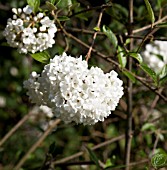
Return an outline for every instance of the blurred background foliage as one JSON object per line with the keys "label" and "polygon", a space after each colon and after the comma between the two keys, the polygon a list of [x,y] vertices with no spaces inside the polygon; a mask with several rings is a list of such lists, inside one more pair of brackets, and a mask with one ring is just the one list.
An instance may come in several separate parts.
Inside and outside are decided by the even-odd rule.
{"label": "blurred background foliage", "polygon": [[[35,106],[30,103],[23,87],[23,81],[27,79],[32,70],[40,72],[44,65],[32,59],[30,55],[19,54],[17,50],[8,46],[5,39],[2,34],[8,18],[12,17],[11,7],[23,7],[28,3],[24,0],[17,1],[15,0],[1,0],[0,3],[0,91],[0,139],[23,117],[30,112],[36,112],[36,118],[29,118],[0,148],[0,170],[12,170],[12,168],[37,140],[49,124],[50,120],[39,110],[34,108]],[[124,82],[125,94],[118,107],[104,122],[100,122],[93,126],[73,125],[66,125],[62,122],[58,127],[54,129],[36,150],[28,158],[21,170],[31,170],[40,169],[47,157],[50,145],[54,143],[55,151],[52,155],[54,160],[58,160],[76,153],[80,151],[85,151],[85,146],[92,147],[109,139],[114,138],[125,133],[127,116],[126,113],[127,106],[126,102],[127,80],[125,76],[115,66],[101,58],[93,52],[89,64],[90,66],[95,65],[101,67],[106,72],[113,69],[119,72],[119,76]],[[137,81],[134,85],[133,92],[133,130],[135,130],[132,146],[131,161],[136,162],[150,158],[157,136],[160,138],[156,147],[167,151],[166,131],[167,129],[167,106],[163,100],[159,99],[155,106],[154,105],[156,94]],[[68,21],[62,21],[65,29],[72,34],[87,44],[91,46],[93,33],[84,33],[84,30],[92,31],[96,27],[99,11],[98,7],[106,3],[106,0],[100,0],[96,1],[92,0],[74,0],[70,1],[66,0],[61,0],[57,7],[62,10],[59,15],[69,17]],[[127,1],[115,0],[110,8],[106,9],[103,16],[101,25],[106,25],[117,35],[122,35],[124,39],[124,43],[128,39],[125,35],[128,27],[128,5]],[[125,140],[124,138],[111,144],[94,151],[97,157],[104,163],[115,166],[124,164],[124,152]],[[56,54],[61,54],[68,44],[68,51],[66,52],[74,56],[87,55],[88,49],[71,39],[67,38],[59,31],[55,36],[56,43],[53,48],[48,50],[52,58]],[[134,23],[133,28],[138,29],[150,23],[147,11],[144,2],[145,1],[137,0],[134,3]],[[117,61],[116,52],[109,40],[103,35],[99,34],[96,39],[94,48],[98,51],[108,56],[111,56],[113,60]],[[153,8],[156,20],[159,18],[160,11],[162,16],[166,15],[166,11],[167,5],[166,1],[162,1],[162,7],[159,6],[158,0],[149,0]],[[95,170],[98,168],[94,165],[85,165],[69,166],[61,164],[54,167],[55,170],[73,170],[86,169]],[[85,152],[82,156],[75,159],[74,162],[81,161],[91,161],[89,152]],[[153,35],[157,38],[167,36],[166,28],[162,28]],[[150,166],[148,162],[140,165],[133,166],[132,169],[137,170],[143,169]],[[144,77],[146,75],[134,65],[133,72],[139,74]],[[135,44],[134,49],[138,47],[138,44],[142,41],[139,39],[134,39]],[[96,10],[88,10],[77,15],[73,14],[89,8],[93,8]],[[138,36],[144,36],[147,32],[147,30],[137,33]],[[44,0],[41,3],[41,8],[47,8]],[[70,9],[67,5],[70,2],[75,7]],[[162,94],[167,95],[166,90]],[[166,83],[163,88],[166,89]],[[146,41],[148,44],[150,40]]]}

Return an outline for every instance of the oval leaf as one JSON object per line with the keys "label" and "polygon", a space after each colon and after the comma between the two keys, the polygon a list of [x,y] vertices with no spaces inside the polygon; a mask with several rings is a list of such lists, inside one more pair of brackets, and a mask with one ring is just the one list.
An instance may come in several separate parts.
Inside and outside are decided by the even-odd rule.
{"label": "oval leaf", "polygon": [[141,69],[145,72],[153,79],[156,84],[157,82],[157,76],[155,72],[144,63],[142,63],[139,65]]}
{"label": "oval leaf", "polygon": [[144,0],[146,5],[146,6],[149,16],[150,19],[152,24],[153,24],[155,20],[154,13],[152,9],[151,5],[148,0]]}
{"label": "oval leaf", "polygon": [[69,18],[66,16],[61,16],[57,18],[59,19],[57,20],[62,21],[66,21],[70,19],[71,18]]}
{"label": "oval leaf", "polygon": [[124,68],[125,68],[127,62],[127,58],[126,58],[124,50],[123,50],[119,45],[117,50],[118,54],[117,54],[119,63],[123,69]]}
{"label": "oval leaf", "polygon": [[51,10],[56,10],[57,9],[53,4],[53,3],[48,2],[50,1],[46,1],[46,4],[50,11]]}
{"label": "oval leaf", "polygon": [[102,29],[104,33],[109,39],[114,46],[116,48],[118,44],[118,42],[117,38],[113,32],[112,32],[110,28],[109,28],[104,25],[103,25]]}
{"label": "oval leaf", "polygon": [[129,52],[128,55],[136,59],[136,61],[137,59],[140,64],[144,61],[143,60],[140,54],[138,53],[133,52]]}
{"label": "oval leaf", "polygon": [[123,75],[124,73],[126,77],[127,76],[134,84],[136,82],[136,78],[132,75],[133,74],[127,71],[123,71]]}
{"label": "oval leaf", "polygon": [[48,63],[49,59],[50,59],[50,55],[45,51],[41,52],[32,54],[31,55],[34,59],[42,63]]}

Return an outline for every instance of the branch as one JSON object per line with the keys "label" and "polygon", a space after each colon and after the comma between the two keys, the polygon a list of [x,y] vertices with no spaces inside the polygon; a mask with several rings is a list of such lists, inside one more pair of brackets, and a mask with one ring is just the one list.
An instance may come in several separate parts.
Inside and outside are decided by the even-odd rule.
{"label": "branch", "polygon": [[30,117],[32,113],[30,111],[30,113],[25,115],[11,130],[0,140],[0,146],[2,146],[10,136],[12,136],[15,131],[21,126],[25,123],[23,122],[26,122],[29,117]]}
{"label": "branch", "polygon": [[15,170],[19,170],[25,162],[30,154],[35,151],[35,150],[43,141],[49,134],[52,130],[54,128],[60,123],[60,119],[58,119],[54,121],[53,124],[48,127],[48,128],[38,140],[33,146],[32,144],[32,146],[28,151],[22,158],[18,163],[13,169]]}
{"label": "branch", "polygon": [[[95,31],[93,37],[92,43],[86,56],[86,59],[87,63],[90,57],[91,57],[91,53],[93,46],[94,45],[97,34],[97,31]],[[98,22],[96,27],[99,28],[100,28],[100,24],[102,19],[102,14],[103,16],[104,8],[100,13],[99,15]]]}
{"label": "branch", "polygon": [[[120,135],[120,136],[113,138],[97,145],[91,148],[91,150],[95,150],[110,144],[125,138],[125,135]],[[78,157],[83,155],[85,153],[82,151],[80,152],[79,152],[75,154],[68,157],[64,158],[60,160],[55,161],[51,164],[56,165],[61,164],[73,159],[77,158]]]}
{"label": "branch", "polygon": [[[132,93],[133,85],[130,79],[127,79],[128,83],[127,100],[127,124],[126,135],[125,152],[125,162],[126,166],[125,170],[129,170],[130,159],[131,155],[131,150],[132,134],[132,121],[133,117],[132,112]],[[132,27],[133,21],[133,0],[129,0],[129,20],[128,35],[132,35],[133,33]],[[131,73],[132,69],[132,59],[129,55],[128,60],[128,69]],[[129,46],[129,50],[130,52],[133,48],[133,39],[131,39],[130,42]]]}

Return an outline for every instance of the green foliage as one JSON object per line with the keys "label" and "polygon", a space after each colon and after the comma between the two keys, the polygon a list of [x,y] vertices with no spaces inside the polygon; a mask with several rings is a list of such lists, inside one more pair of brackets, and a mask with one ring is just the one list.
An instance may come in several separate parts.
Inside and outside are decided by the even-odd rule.
{"label": "green foliage", "polygon": [[40,52],[32,54],[31,55],[34,59],[42,63],[48,63],[50,58],[50,56],[48,52],[46,51],[42,51],[44,52]]}
{"label": "green foliage", "polygon": [[40,0],[27,0],[28,5],[33,8],[33,11],[36,12],[39,10],[40,2]]}
{"label": "green foliage", "polygon": [[143,61],[143,59],[139,53],[132,52],[128,52],[130,53],[126,54],[136,59],[139,63],[140,65]]}
{"label": "green foliage", "polygon": [[167,167],[167,153],[163,152],[165,151],[159,150],[156,154],[155,153],[151,159],[152,166],[156,169],[161,169],[159,168]]}
{"label": "green foliage", "polygon": [[149,15],[150,20],[152,24],[154,23],[155,19],[154,13],[150,3],[149,4],[149,0],[144,0],[146,5],[147,10]]}
{"label": "green foliage", "polygon": [[122,47],[118,46],[117,52],[118,54],[117,55],[120,66],[123,68],[125,67],[127,63],[127,59],[126,54]]}
{"label": "green foliage", "polygon": [[143,63],[141,63],[140,66],[140,68],[152,78],[157,85],[157,76],[155,72],[154,73],[154,69],[153,71],[150,67],[149,68],[147,64]]}
{"label": "green foliage", "polygon": [[136,79],[132,73],[125,70],[124,69],[123,74],[127,77],[134,83],[136,82]]}
{"label": "green foliage", "polygon": [[111,43],[112,43],[115,48],[117,47],[118,43],[118,41],[114,33],[112,32],[110,28],[109,28],[104,25],[103,25],[102,29],[104,33],[109,39]]}

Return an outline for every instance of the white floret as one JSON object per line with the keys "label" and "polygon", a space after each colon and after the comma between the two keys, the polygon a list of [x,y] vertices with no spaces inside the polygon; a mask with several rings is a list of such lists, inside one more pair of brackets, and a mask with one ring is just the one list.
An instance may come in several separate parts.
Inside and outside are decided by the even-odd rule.
{"label": "white floret", "polygon": [[74,122],[79,123],[83,123],[84,125],[93,124],[99,121],[104,121],[104,119],[111,114],[111,111],[115,110],[118,103],[123,94],[123,88],[122,86],[123,82],[117,77],[117,73],[114,71],[109,72],[111,73],[104,74],[100,68],[96,67],[91,67],[89,71],[87,63],[80,58],[76,58],[66,55],[64,52],[62,56],[56,56],[50,60],[50,64],[46,65],[40,76],[33,72],[29,79],[24,82],[24,87],[28,89],[28,94],[32,102],[38,105],[44,105],[52,109],[53,114],[67,123]]}
{"label": "white floret", "polygon": [[[153,69],[154,69],[155,72],[159,73],[161,71],[165,64],[167,64],[167,41],[156,41],[158,40],[155,41],[151,44],[147,44],[145,48],[145,50],[142,55],[143,55],[145,62]],[[161,60],[158,56],[162,57],[162,58]]]}
{"label": "white floret", "polygon": [[5,29],[3,33],[4,37],[5,36],[8,43],[11,47],[16,47],[20,53],[25,53],[25,54],[29,52],[32,53],[40,52],[47,49],[48,48],[52,47],[55,42],[54,38],[57,31],[57,27],[54,23],[54,21],[50,20],[48,16],[44,16],[44,14],[40,12],[35,15],[37,16],[32,15],[33,11],[31,7],[27,5],[27,6],[23,8],[23,11],[20,7],[19,9],[13,8],[12,10],[14,14],[13,19],[9,18]]}

